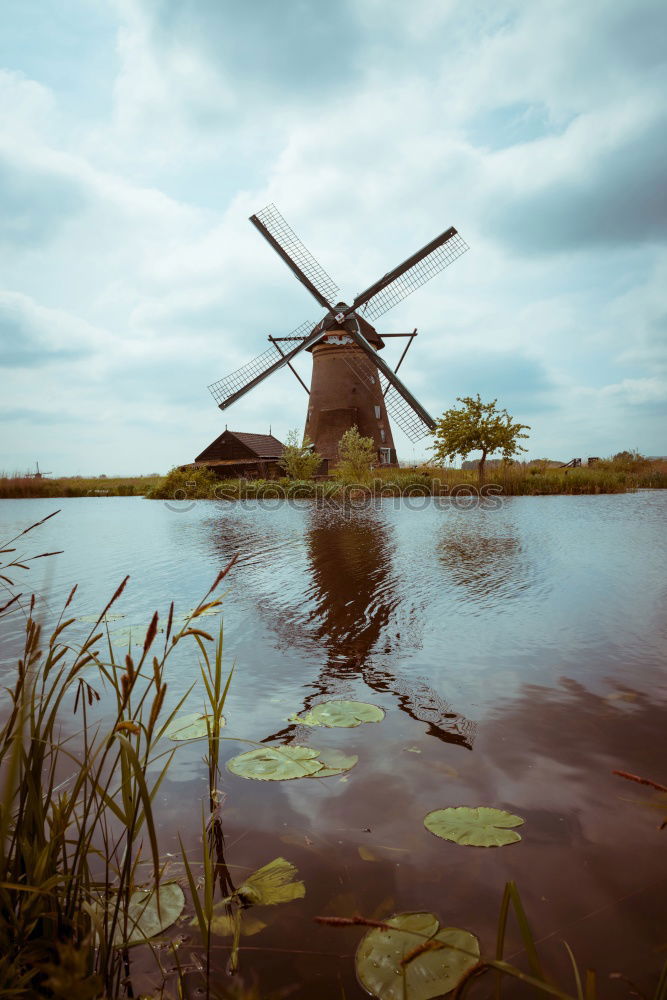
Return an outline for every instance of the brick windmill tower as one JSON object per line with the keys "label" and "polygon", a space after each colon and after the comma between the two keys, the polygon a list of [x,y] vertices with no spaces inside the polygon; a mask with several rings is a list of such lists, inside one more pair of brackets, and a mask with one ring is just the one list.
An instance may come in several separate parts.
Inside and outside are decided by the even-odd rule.
{"label": "brick windmill tower", "polygon": [[[436,423],[396,374],[416,333],[379,335],[372,322],[463,254],[469,248],[453,226],[355,297],[351,305],[338,300],[338,288],[272,204],[249,219],[326,312],[318,324],[308,320],[286,337],[269,336],[270,348],[236,371],[209,386],[210,393],[223,411],[281,367],[288,365],[309,396],[305,432],[314,443],[315,449],[332,465],[337,462],[340,437],[355,424],[362,435],[373,439],[377,452],[378,464],[393,465],[397,463],[389,415],[413,443],[431,432]],[[386,337],[408,337],[407,344],[394,370],[379,356]],[[310,351],[313,363],[310,390],[290,363],[302,351]]]}

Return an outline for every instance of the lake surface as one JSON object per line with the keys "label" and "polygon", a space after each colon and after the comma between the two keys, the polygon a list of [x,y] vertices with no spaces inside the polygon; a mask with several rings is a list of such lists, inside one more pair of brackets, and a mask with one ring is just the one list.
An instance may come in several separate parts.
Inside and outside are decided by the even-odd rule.
{"label": "lake surface", "polygon": [[[493,951],[497,913],[505,881],[515,879],[547,963],[556,973],[566,968],[565,939],[582,965],[598,969],[606,997],[626,996],[623,984],[605,981],[610,972],[621,971],[649,990],[667,953],[667,836],[654,792],[612,776],[615,767],[667,783],[667,686],[663,664],[667,635],[667,490],[624,495],[508,498],[494,510],[438,499],[387,500],[347,510],[304,503],[299,509],[280,501],[170,505],[133,498],[0,501],[1,540],[60,507],[62,512],[21,542],[22,553],[64,548],[64,554],[37,562],[20,586],[43,595],[38,607],[43,618],[55,615],[74,582],[79,584],[74,613],[98,613],[127,572],[132,577],[115,611],[126,616],[114,625],[142,633],[156,608],[164,621],[172,598],[179,614],[193,608],[229,559],[239,553],[224,600],[225,657],[238,664],[226,710],[229,736],[338,748],[359,755],[359,763],[345,778],[260,784],[223,772],[225,830],[229,867],[238,877],[281,854],[296,864],[307,888],[306,898],[262,914],[268,928],[246,941],[241,967],[246,979],[255,974],[264,992],[294,985],[294,997],[362,997],[352,961],[361,930],[321,927],[311,920],[317,914],[384,916],[404,910],[433,909],[444,924],[464,927],[477,933],[487,954]],[[159,803],[164,851],[177,852],[177,831],[195,853],[206,779],[202,743],[180,746]],[[492,805],[525,817],[521,843],[498,849],[466,848],[434,838],[422,825],[426,812],[449,805]],[[288,724],[288,715],[333,697],[368,701],[386,710],[384,722],[351,729],[311,729]],[[171,663],[167,701],[173,705],[198,677],[195,648]],[[11,679],[23,621],[20,611],[1,624],[3,684]],[[186,711],[203,707],[201,687],[194,687]],[[225,760],[246,747],[226,743]]]}

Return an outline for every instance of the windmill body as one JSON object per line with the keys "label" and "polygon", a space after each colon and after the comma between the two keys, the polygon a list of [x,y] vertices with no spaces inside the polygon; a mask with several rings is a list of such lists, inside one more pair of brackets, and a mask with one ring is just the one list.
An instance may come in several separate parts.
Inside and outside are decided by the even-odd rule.
{"label": "windmill body", "polygon": [[[305,434],[314,444],[314,448],[332,467],[337,461],[339,440],[347,430],[356,425],[360,434],[373,440],[379,463],[385,465],[396,465],[396,452],[377,367],[353,339],[349,331],[343,326],[335,326],[328,331],[324,338],[310,349],[313,361]],[[368,324],[364,323],[368,340],[376,350],[381,350],[385,343]],[[335,309],[345,308],[340,302]]]}
{"label": "windmill body", "polygon": [[[225,409],[280,368],[288,365],[309,396],[305,432],[331,468],[338,460],[338,444],[344,432],[354,426],[375,443],[378,465],[397,465],[390,417],[414,443],[434,429],[435,421],[396,375],[416,333],[380,335],[370,323],[419,287],[468,249],[456,230],[450,228],[354,298],[351,305],[336,300],[338,287],[305,247],[272,204],[249,219],[327,313],[317,324],[308,320],[286,337],[268,337],[271,347],[248,364],[208,387],[220,408]],[[409,338],[394,371],[379,354],[388,336]],[[310,390],[290,363],[303,350],[311,352],[313,365]]]}

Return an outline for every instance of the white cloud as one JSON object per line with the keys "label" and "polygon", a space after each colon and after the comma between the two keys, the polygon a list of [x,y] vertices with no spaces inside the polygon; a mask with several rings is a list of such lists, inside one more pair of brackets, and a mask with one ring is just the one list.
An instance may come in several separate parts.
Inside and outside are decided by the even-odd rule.
{"label": "white cloud", "polygon": [[[292,55],[315,28],[287,18],[282,27],[283,63],[254,64],[228,44],[236,26],[207,5],[175,7],[173,28],[142,0],[117,0],[117,70],[108,105],[93,122],[74,122],[71,100],[66,111],[57,91],[14,72],[0,72],[1,151],[12,214],[6,211],[2,283],[47,338],[62,399],[76,395],[89,426],[100,430],[105,462],[134,471],[186,461],[225,425],[283,433],[304,419],[304,393],[290,374],[280,374],[223,415],[214,409],[204,386],[264,349],[268,333],[287,333],[319,309],[246,221],[251,212],[273,200],[349,298],[448,225],[457,225],[472,251],[380,321],[383,330],[421,330],[404,366],[405,380],[436,413],[479,382],[532,427],[533,451],[568,456],[575,439],[593,455],[630,443],[653,453],[664,451],[655,417],[667,302],[656,214],[638,186],[663,162],[656,153],[664,76],[650,31],[631,31],[627,5],[551,3],[487,5],[422,0],[411,7],[374,0],[327,11],[326,31],[338,16],[350,51],[301,76]],[[50,439],[23,413],[21,439],[30,453]],[[80,469],[82,446],[70,438],[58,461]],[[51,386],[35,368],[31,391],[47,401]],[[57,356],[70,330],[76,365]],[[11,400],[17,411],[29,387],[20,375]],[[658,5],[644,4],[645,22],[654,24]],[[558,231],[557,246],[543,238]],[[268,52],[268,34],[257,51]]]}

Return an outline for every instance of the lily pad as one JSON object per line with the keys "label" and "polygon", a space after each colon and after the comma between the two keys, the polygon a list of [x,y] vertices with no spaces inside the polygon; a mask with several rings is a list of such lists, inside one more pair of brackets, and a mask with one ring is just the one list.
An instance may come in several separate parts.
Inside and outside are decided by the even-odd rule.
{"label": "lily pad", "polygon": [[227,762],[227,769],[241,777],[258,780],[286,780],[307,777],[321,771],[324,766],[318,758],[319,751],[307,747],[287,745],[261,747],[237,756]]}
{"label": "lily pad", "polygon": [[359,759],[357,755],[345,755],[341,751],[334,749],[328,749],[318,752],[319,761],[323,764],[322,769],[309,776],[314,779],[318,779],[332,776],[339,775],[350,770],[357,764]]}
{"label": "lily pad", "polygon": [[[163,735],[174,741],[205,739],[208,735],[208,727],[212,727],[213,715],[205,715],[198,713],[192,713],[174,719],[168,726]],[[220,715],[220,727],[225,725],[225,718]]]}
{"label": "lily pad", "polygon": [[[91,614],[92,615],[86,615],[78,616],[78,621],[85,623],[90,623],[94,624],[100,621],[100,616]],[[107,613],[102,618],[102,622],[110,622],[119,620],[124,618],[125,614],[119,614]]]}
{"label": "lily pad", "polygon": [[303,882],[295,879],[298,874],[296,867],[285,859],[280,856],[251,874],[237,890],[235,894],[246,904],[259,905],[273,905],[305,897],[305,886]]}
{"label": "lily pad", "polygon": [[430,812],[424,819],[424,824],[428,830],[438,837],[463,845],[487,847],[498,847],[521,841],[521,836],[511,828],[522,825],[525,821],[520,817],[499,809],[488,807],[469,807],[461,806],[441,809]]}
{"label": "lily pad", "polygon": [[[147,631],[145,626],[129,626],[119,629],[115,629],[108,635],[112,646],[126,648],[132,645],[143,645],[145,640]],[[164,632],[164,628],[158,626],[156,635]]]}
{"label": "lily pad", "polygon": [[[146,890],[142,889],[136,890],[130,897],[127,914],[127,936],[125,932],[124,914],[120,913],[114,936],[114,947],[139,945],[158,935],[175,922],[182,913],[185,903],[184,893],[178,883],[162,883],[157,892],[154,888]],[[110,908],[113,913],[113,903]]]}
{"label": "lily pad", "polygon": [[383,720],[385,712],[379,707],[371,704],[355,701],[331,701],[320,703],[301,715],[295,714],[289,717],[289,721],[305,725],[330,727],[351,728],[366,722],[379,722]]}
{"label": "lily pad", "polygon": [[[436,914],[420,912],[399,914],[385,921],[394,929],[388,930],[374,928],[367,933],[359,944],[355,959],[357,975],[361,985],[377,1000],[430,1000],[454,989],[464,976],[479,960],[479,941],[469,932],[453,927],[440,928]],[[429,947],[403,964],[404,959],[428,942]]]}
{"label": "lily pad", "polygon": [[[216,606],[214,607],[206,607],[197,614],[196,618],[207,617],[212,617],[221,614],[222,610],[222,606]],[[182,621],[188,620],[192,620],[196,610],[195,607],[185,614],[178,619]]]}

